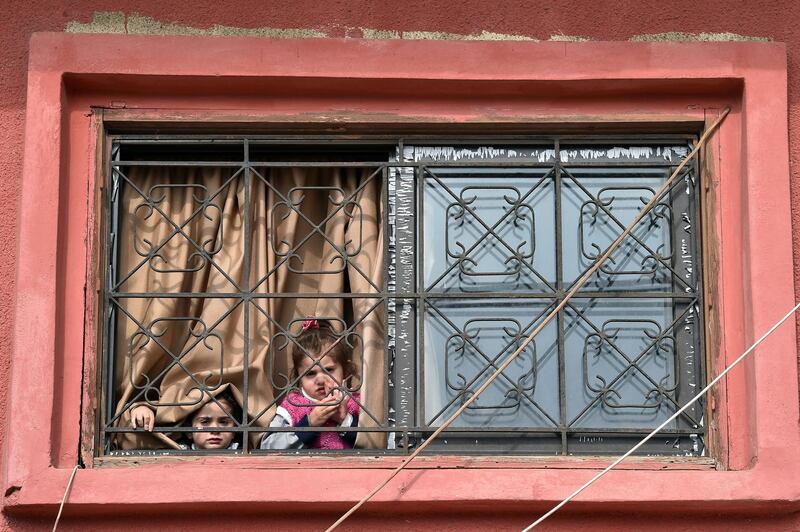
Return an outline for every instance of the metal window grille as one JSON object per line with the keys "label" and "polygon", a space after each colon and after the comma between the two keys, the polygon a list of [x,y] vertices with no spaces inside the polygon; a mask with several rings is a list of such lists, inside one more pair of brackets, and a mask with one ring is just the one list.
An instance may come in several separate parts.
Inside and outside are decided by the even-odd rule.
{"label": "metal window grille", "polygon": [[[318,297],[368,301],[369,310],[346,324],[345,337],[371,312],[382,312],[385,322],[386,399],[383,412],[364,412],[375,420],[387,419],[369,430],[388,434],[388,448],[340,451],[344,453],[407,454],[466,399],[516,347],[622,231],[691,149],[693,136],[470,138],[352,138],[130,135],[113,137],[107,176],[105,309],[102,390],[104,400],[97,446],[101,454],[123,454],[112,446],[113,435],[132,431],[117,424],[119,368],[114,366],[118,320],[136,320],[124,312],[122,301],[133,298],[223,298],[270,319],[290,339],[292,323],[277,323],[261,303],[272,298]],[[605,454],[626,448],[686,402],[704,384],[703,303],[698,165],[694,162],[581,291],[472,407],[430,448],[434,453]],[[144,209],[159,214],[177,236],[188,221],[167,220],[151,190],[140,190],[127,174],[135,166],[181,167],[194,166],[222,167],[244,182],[245,190],[271,186],[264,170],[273,167],[342,167],[367,169],[368,180],[382,180],[385,241],[384,282],[365,293],[263,293],[231,281],[232,288],[218,293],[164,292],[130,293],[124,282],[134,271],[119,271],[120,238],[121,189],[133,186]],[[641,450],[645,454],[699,456],[704,454],[704,405],[698,403]],[[258,414],[245,405],[233,431],[243,435],[243,454],[273,453],[252,448],[248,435],[265,431],[253,422]],[[167,370],[181,364],[182,353],[172,353],[159,373],[124,406],[145,400]],[[183,234],[196,259],[215,268],[214,252]],[[188,317],[200,343],[218,333],[219,322],[200,324]],[[151,259],[165,240],[144,251],[138,268],[154,268]],[[303,204],[276,195],[276,201],[306,217]],[[159,341],[146,324],[136,323],[140,335]],[[155,431],[178,433],[198,430],[172,425]],[[245,361],[253,340],[243,330]],[[296,275],[325,275],[300,268]],[[338,206],[356,201],[354,195],[339,201]],[[202,216],[202,208],[193,208],[191,216]],[[250,385],[245,372],[244,396]],[[309,224],[320,236],[320,224]],[[158,454],[171,451],[127,451]],[[279,260],[289,261],[290,249]],[[219,191],[204,190],[207,198]]]}

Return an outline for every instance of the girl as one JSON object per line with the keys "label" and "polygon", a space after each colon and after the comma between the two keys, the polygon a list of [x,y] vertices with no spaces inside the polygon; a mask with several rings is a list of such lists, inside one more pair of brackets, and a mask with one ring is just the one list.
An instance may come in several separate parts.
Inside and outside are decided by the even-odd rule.
{"label": "girl", "polygon": [[[216,401],[210,400],[201,408],[191,415],[189,420],[191,428],[202,429],[214,429],[231,428],[235,426],[235,419],[241,419],[242,411],[232,394],[227,390],[216,396]],[[213,431],[211,432],[203,432],[185,433],[189,443],[185,448],[194,450],[199,449],[239,449],[240,441],[234,441],[237,433],[231,432]]]}
{"label": "girl", "polygon": [[[201,408],[193,412],[186,420],[183,425],[198,429],[233,428],[236,424],[234,420],[242,418],[242,409],[228,388],[217,395],[215,402],[209,398]],[[221,431],[185,433],[185,441],[178,443],[176,448],[183,450],[212,449],[239,449],[241,441],[234,441],[237,433],[231,432],[225,432]],[[149,406],[141,405],[134,408],[132,412],[133,428],[141,427],[148,431],[153,431],[155,420],[155,413]]]}
{"label": "girl", "polygon": [[308,319],[303,322],[303,328],[292,348],[292,380],[298,379],[299,389],[294,389],[289,392],[278,407],[270,427],[327,427],[340,426],[341,432],[313,432],[309,431],[265,433],[261,440],[260,449],[344,449],[353,447],[357,433],[346,429],[358,425],[359,405],[359,393],[353,393],[351,398],[342,391],[342,387],[354,374],[355,369],[350,350],[335,332],[329,321],[325,320]]}

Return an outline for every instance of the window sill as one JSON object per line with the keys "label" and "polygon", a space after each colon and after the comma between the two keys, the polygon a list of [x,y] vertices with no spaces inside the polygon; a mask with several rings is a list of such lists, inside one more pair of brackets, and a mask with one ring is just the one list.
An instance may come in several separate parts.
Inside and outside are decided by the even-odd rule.
{"label": "window sill", "polygon": [[[196,466],[224,466],[239,469],[250,469],[275,470],[303,468],[324,470],[335,469],[393,469],[402,463],[403,458],[398,456],[363,456],[353,457],[283,455],[266,457],[186,456],[174,456],[152,457],[148,456],[126,457],[99,457],[94,459],[94,468],[108,468],[163,465],[171,467],[177,464]],[[601,469],[617,456],[590,456],[580,457],[572,456],[500,457],[478,456],[426,456],[417,458],[406,468],[423,470],[438,469]],[[717,470],[718,464],[715,459],[708,457],[634,457],[627,460],[617,468],[647,471],[658,470]]]}
{"label": "window sill", "polygon": [[[315,459],[298,470],[298,459],[270,460],[204,458],[153,463],[135,463],[130,460],[104,460],[102,466],[78,471],[69,496],[70,515],[134,515],[146,507],[149,515],[190,513],[206,502],[234,512],[242,508],[265,514],[301,510],[311,503],[333,514],[341,512],[386,478],[389,469],[398,463],[396,459],[365,459],[351,460]],[[601,507],[605,511],[636,510],[655,514],[673,509],[711,513],[726,511],[772,514],[800,510],[800,488],[795,481],[800,471],[778,458],[743,471],[717,471],[705,457],[688,460],[648,458],[634,458],[574,502],[575,507]],[[417,511],[469,510],[482,505],[529,512],[553,506],[607,463],[603,458],[579,459],[475,459],[426,457],[411,466],[373,498],[369,509],[387,508],[394,512]],[[41,515],[55,512],[63,496],[71,470],[50,468],[31,477],[21,488],[6,496],[4,511],[14,515]],[[215,489],[208,489],[209,473],[213,474]],[[304,486],[301,490],[286,490],[287,485]]]}

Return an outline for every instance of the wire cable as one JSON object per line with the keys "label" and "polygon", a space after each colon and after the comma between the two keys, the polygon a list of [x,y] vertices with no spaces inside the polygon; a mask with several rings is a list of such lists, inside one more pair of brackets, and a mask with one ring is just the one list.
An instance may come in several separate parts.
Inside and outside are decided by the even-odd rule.
{"label": "wire cable", "polygon": [[661,187],[643,207],[634,219],[617,238],[572,287],[556,307],[543,319],[517,348],[473,394],[445,421],[407,458],[396,468],[389,475],[383,482],[374,488],[327,529],[326,532],[331,532],[368,501],[404,469],[469,407],[511,364],[521,352],[525,350],[533,339],[566,305],[569,301],[578,291],[594,274],[617,247],[632,231],[650,210],[655,206],[662,196],[672,185],[683,169],[693,158],[705,144],[712,134],[730,112],[729,106],[723,110],[715,121],[704,132],[693,149],[681,162]]}
{"label": "wire cable", "polygon": [[731,370],[743,360],[761,343],[800,308],[799,302],[794,307],[753,344],[696,395],[670,417],[641,440],[628,451],[583,485],[522,531],[528,532],[548,518],[596,481],[606,474],[637,450],[699,399],[705,394]]}
{"label": "wire cable", "polygon": [[79,464],[76,464],[72,471],[65,489],[53,527],[51,532],[56,532],[65,504],[71,490],[72,485],[77,471],[79,467]]}

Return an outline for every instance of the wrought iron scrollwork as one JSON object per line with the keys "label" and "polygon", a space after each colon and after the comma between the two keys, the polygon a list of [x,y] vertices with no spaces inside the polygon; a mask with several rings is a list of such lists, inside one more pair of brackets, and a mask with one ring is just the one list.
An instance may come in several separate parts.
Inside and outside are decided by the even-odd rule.
{"label": "wrought iron scrollwork", "polygon": [[[466,376],[457,369],[458,362],[468,358],[476,360],[481,366],[475,373],[479,375],[491,373],[497,366],[498,360],[503,354],[507,355],[521,345],[525,338],[522,334],[522,326],[518,320],[511,318],[485,318],[468,320],[460,330],[450,335],[445,342],[445,379],[447,387],[458,397],[461,404],[467,401],[473,392],[471,385],[475,380],[475,375]],[[504,399],[501,403],[487,404],[479,399],[471,404],[467,409],[480,410],[505,409],[519,409],[524,396],[532,402],[536,384],[536,371],[537,361],[535,341],[531,341],[519,358],[525,369],[516,379],[505,373],[503,381],[509,386],[501,393]],[[500,352],[489,356],[481,347],[481,333],[490,331],[503,347]]]}
{"label": "wrought iron scrollwork", "polygon": [[[182,273],[199,271],[206,267],[211,258],[221,251],[224,234],[224,220],[220,206],[208,200],[208,189],[204,185],[180,183],[178,184],[160,184],[152,186],[149,190],[145,201],[136,206],[132,218],[134,251],[140,256],[147,258],[151,269],[156,272],[163,273]],[[160,251],[163,247],[138,234],[141,229],[135,219],[148,220],[156,211],[155,206],[163,204],[167,196],[166,191],[173,189],[186,189],[192,191],[191,196],[193,203],[199,205],[201,216],[210,221],[217,221],[219,226],[216,232],[216,238],[208,238],[199,243],[184,234],[184,239],[197,250],[188,255],[184,268],[177,265],[170,267],[168,258]],[[167,220],[173,228],[177,224],[171,220]],[[197,191],[203,192],[203,198],[197,195]],[[159,197],[155,197],[158,191],[163,192]],[[214,216],[208,213],[213,212]]]}
{"label": "wrought iron scrollwork", "polygon": [[[579,211],[578,237],[581,255],[591,263],[597,260],[617,235],[612,230],[607,241],[601,246],[587,236],[587,226],[613,227],[613,221],[620,221],[613,213],[614,202],[620,198],[628,201],[637,197],[631,193],[636,191],[647,193],[638,197],[639,206],[645,206],[656,191],[650,187],[636,186],[601,187],[596,196],[592,196],[581,204]],[[609,258],[600,266],[599,271],[609,276],[616,275],[657,276],[661,265],[672,262],[672,248],[669,237],[659,243],[655,251],[645,243],[646,236],[638,235],[623,243],[619,252]],[[672,209],[668,204],[661,202],[652,209],[639,227],[646,225],[645,232],[655,229],[671,226],[673,218]],[[639,255],[639,269],[627,269],[623,266],[614,267],[621,263],[627,262],[633,255]]]}
{"label": "wrought iron scrollwork", "polygon": [[[679,379],[676,344],[675,337],[662,330],[661,325],[654,320],[640,319],[613,319],[604,321],[599,331],[588,334],[585,339],[582,357],[584,387],[600,400],[605,407],[612,409],[659,409],[666,398],[675,392],[679,384]],[[650,341],[646,349],[635,356],[620,355],[618,349],[620,333],[624,330],[637,330]],[[652,387],[644,392],[640,402],[624,402],[623,397],[613,385],[625,381],[627,375],[651,383]],[[622,363],[624,367],[608,378],[598,373],[592,375],[590,359],[600,359],[608,356],[616,363]],[[646,356],[657,357],[672,363],[672,371],[667,371],[661,376],[653,376],[645,371],[643,361]],[[609,348],[613,342],[614,349]]]}
{"label": "wrought iron scrollwork", "polygon": [[[189,400],[166,402],[161,400],[160,383],[166,371],[162,371],[153,379],[145,373],[135,375],[131,372],[129,377],[132,387],[140,392],[143,401],[153,406],[190,406],[197,405],[222,385],[225,371],[223,337],[209,328],[205,321],[199,318],[190,316],[172,316],[152,320],[145,326],[139,325],[139,329],[130,337],[128,352],[129,367],[134,368],[136,356],[153,343],[168,356],[171,361],[167,368],[179,367],[194,384],[182,393]],[[190,371],[182,361],[189,354],[198,349],[204,349],[211,353],[218,352],[219,368],[214,370],[208,368],[199,373]],[[179,336],[186,335],[188,345],[180,353],[175,353],[160,340],[168,333]]]}
{"label": "wrought iron scrollwork", "polygon": [[[347,195],[341,187],[321,186],[303,186],[290,188],[285,197],[274,203],[272,211],[272,222],[273,236],[270,240],[273,253],[280,259],[285,259],[289,271],[296,274],[313,275],[338,274],[346,271],[352,259],[361,252],[363,236],[363,213],[354,195]],[[345,227],[356,227],[356,238],[346,240],[340,245],[333,241],[323,228],[328,219],[315,223],[303,209],[303,203],[308,192],[327,192],[327,200],[335,212],[342,212],[346,220]],[[319,236],[337,253],[329,259],[329,265],[339,264],[336,268],[318,270],[302,268],[303,258],[297,251],[308,241],[310,236]],[[277,229],[281,222],[294,214],[311,226],[309,235],[299,235],[299,243],[278,237]],[[293,262],[298,263],[301,267],[293,267]]]}
{"label": "wrought iron scrollwork", "polygon": [[[521,201],[522,195],[517,187],[509,186],[472,185],[462,188],[458,201],[450,202],[446,209],[445,238],[447,256],[454,260],[462,277],[467,276],[519,276],[523,269],[523,264],[532,260],[535,250],[535,214],[531,206]],[[479,271],[479,262],[472,254],[467,252],[468,246],[451,234],[456,227],[461,228],[472,223],[471,217],[481,218],[478,212],[479,192],[499,192],[502,200],[492,199],[495,204],[490,207],[500,206],[505,212],[497,222],[474,239],[474,243],[469,245],[469,249],[476,249],[475,243],[480,243],[476,250],[483,251],[489,246],[504,249],[502,264],[507,267],[502,270],[491,270]],[[528,239],[510,243],[501,236],[503,225],[510,225],[516,228],[521,228]],[[481,219],[483,227],[490,225]]]}

